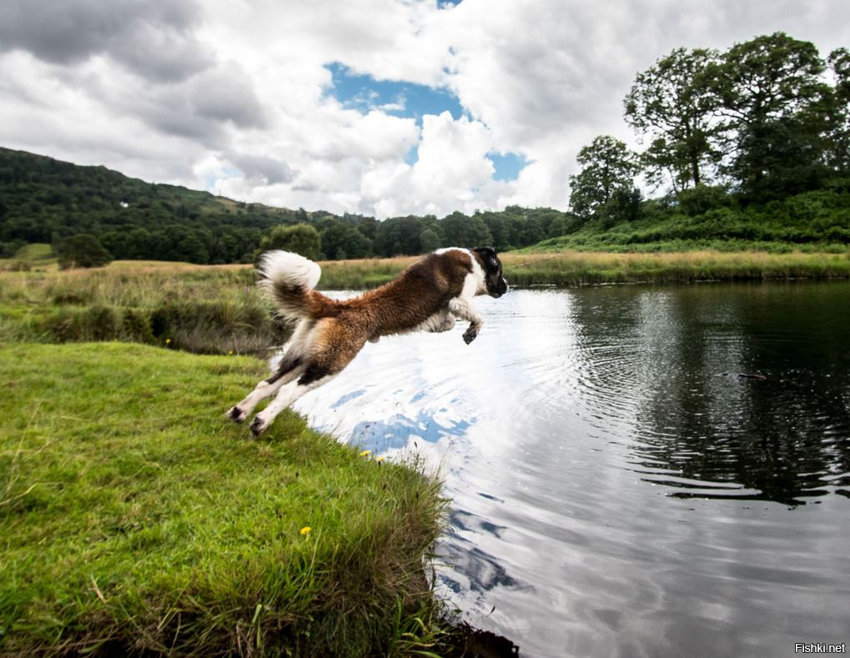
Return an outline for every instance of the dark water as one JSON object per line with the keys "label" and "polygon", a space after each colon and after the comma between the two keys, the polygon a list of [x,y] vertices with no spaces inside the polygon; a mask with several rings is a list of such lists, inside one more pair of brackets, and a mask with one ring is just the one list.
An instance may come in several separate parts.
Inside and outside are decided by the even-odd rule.
{"label": "dark water", "polygon": [[793,656],[796,643],[850,643],[850,283],[823,284],[709,285],[664,288],[612,287],[564,291],[513,291],[499,300],[478,300],[487,324],[472,346],[463,345],[460,329],[441,335],[420,334],[388,339],[367,347],[339,378],[298,403],[314,424],[393,460],[418,452],[439,468],[452,501],[450,526],[440,548],[439,588],[475,625],[507,635],[529,656]]}

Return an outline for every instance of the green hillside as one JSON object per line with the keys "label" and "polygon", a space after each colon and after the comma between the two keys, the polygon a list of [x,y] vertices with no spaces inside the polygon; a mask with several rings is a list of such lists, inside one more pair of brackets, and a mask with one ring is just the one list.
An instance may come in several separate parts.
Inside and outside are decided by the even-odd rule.
{"label": "green hillside", "polygon": [[444,218],[405,216],[380,221],[359,215],[337,215],[327,212],[284,209],[240,202],[177,186],[144,182],[101,167],[81,166],[30,153],[0,148],[0,257],[12,258],[25,243],[57,243],[76,234],[93,234],[115,259],[149,259],[212,263],[251,262],[264,236],[268,239],[271,228],[280,225],[309,224],[321,236],[318,257],[329,260],[378,256],[416,255],[444,246],[470,246],[491,243],[501,250],[524,247],[564,233],[569,227],[568,213],[550,209],[524,209],[513,205],[500,212],[474,213],[471,217],[457,211]]}
{"label": "green hillside", "polygon": [[117,257],[144,258],[156,257],[166,260],[188,260],[194,262],[235,262],[249,260],[263,230],[280,223],[296,223],[298,213],[254,204],[242,204],[206,193],[172,185],[148,183],[102,167],[81,166],[30,153],[0,148],[0,242],[5,256],[12,256],[21,245],[29,243],[52,243],[75,234],[88,233],[95,235],[107,246],[125,252],[129,242],[130,253],[112,254]]}

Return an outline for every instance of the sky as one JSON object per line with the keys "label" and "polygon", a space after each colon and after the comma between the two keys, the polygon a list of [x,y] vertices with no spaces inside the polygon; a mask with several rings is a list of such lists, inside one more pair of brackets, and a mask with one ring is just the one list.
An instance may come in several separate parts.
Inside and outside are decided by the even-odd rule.
{"label": "sky", "polygon": [[33,152],[80,164],[101,165],[144,180],[202,189],[234,199],[283,207],[385,217],[499,210],[508,205],[567,208],[570,174],[577,172],[576,154],[597,135],[610,134],[638,149],[641,145],[623,120],[623,101],[637,74],[677,47],[727,47],[776,30],[815,44],[823,57],[839,46],[850,47],[850,2],[839,0],[217,0],[2,0],[0,7],[0,146]]}

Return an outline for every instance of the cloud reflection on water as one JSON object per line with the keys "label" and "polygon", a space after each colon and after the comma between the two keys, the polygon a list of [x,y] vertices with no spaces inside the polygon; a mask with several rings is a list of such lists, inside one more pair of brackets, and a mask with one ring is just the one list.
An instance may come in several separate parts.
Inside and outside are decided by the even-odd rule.
{"label": "cloud reflection on water", "polygon": [[850,475],[850,337],[843,318],[850,317],[850,284],[757,286],[625,287],[556,291],[515,291],[499,300],[480,300],[486,328],[472,346],[463,345],[459,333],[399,337],[368,346],[342,376],[298,402],[313,424],[374,451],[400,457],[413,450],[425,454],[440,473],[452,503],[449,530],[441,544],[440,584],[477,625],[506,634],[531,655],[640,655],[778,654],[817,627],[822,641],[846,642],[846,620],[841,611],[850,593],[849,527],[846,512]]}

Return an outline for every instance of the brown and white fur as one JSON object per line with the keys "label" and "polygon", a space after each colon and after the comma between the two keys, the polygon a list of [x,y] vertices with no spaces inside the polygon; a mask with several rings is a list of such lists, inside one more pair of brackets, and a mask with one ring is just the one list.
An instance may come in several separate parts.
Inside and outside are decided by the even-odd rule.
{"label": "brown and white fur", "polygon": [[345,368],[368,341],[376,341],[382,336],[419,331],[444,332],[454,328],[456,318],[470,322],[462,338],[468,345],[480,332],[483,321],[472,305],[474,296],[485,294],[497,298],[508,291],[500,260],[492,247],[470,249],[448,248],[431,253],[411,265],[396,279],[376,289],[347,300],[333,300],[313,289],[320,278],[321,270],[317,264],[297,254],[281,251],[269,251],[262,256],[260,270],[262,277],[260,284],[266,288],[282,316],[298,321],[276,372],[269,378],[258,383],[250,394],[226,413],[233,421],[243,422],[262,399],[275,395],[274,400],[252,420],[251,430],[255,437],[268,427],[277,415],[305,393],[327,382]]}

